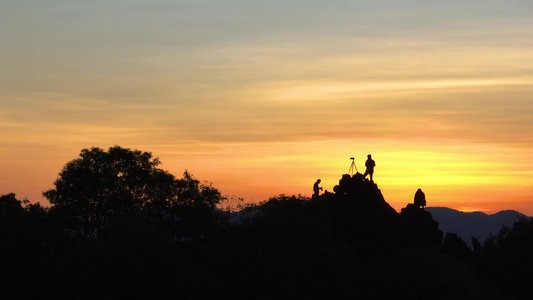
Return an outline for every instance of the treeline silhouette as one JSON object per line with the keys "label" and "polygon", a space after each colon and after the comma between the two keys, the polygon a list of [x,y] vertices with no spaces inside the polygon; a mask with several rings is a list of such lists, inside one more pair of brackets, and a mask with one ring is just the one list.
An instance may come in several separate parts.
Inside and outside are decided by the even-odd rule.
{"label": "treeline silhouette", "polygon": [[482,243],[476,240],[472,252],[457,235],[447,234],[445,238],[430,214],[419,205],[409,204],[399,214],[386,202],[379,188],[360,173],[342,176],[333,193],[327,192],[313,199],[302,196],[279,195],[257,205],[248,205],[237,211],[222,210],[216,206],[226,199],[210,184],[202,183],[186,171],[180,180],[157,166],[161,163],[149,153],[114,146],[106,150],[95,148],[81,150],[80,157],[67,163],[54,183],[54,188],[43,193],[52,205],[46,208],[8,194],[0,197],[0,296],[4,299],[30,299],[52,297],[59,299],[366,299],[396,298],[429,299],[529,299],[533,265],[533,218],[523,218]]}

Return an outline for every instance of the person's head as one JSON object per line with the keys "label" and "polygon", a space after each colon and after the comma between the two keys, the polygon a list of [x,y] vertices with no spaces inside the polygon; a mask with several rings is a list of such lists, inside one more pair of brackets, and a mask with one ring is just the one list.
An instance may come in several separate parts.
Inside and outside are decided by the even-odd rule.
{"label": "person's head", "polygon": [[371,158],[371,154],[368,154],[367,157],[370,158]]}
{"label": "person's head", "polygon": [[321,179],[317,179],[317,182],[320,183],[321,181]]}

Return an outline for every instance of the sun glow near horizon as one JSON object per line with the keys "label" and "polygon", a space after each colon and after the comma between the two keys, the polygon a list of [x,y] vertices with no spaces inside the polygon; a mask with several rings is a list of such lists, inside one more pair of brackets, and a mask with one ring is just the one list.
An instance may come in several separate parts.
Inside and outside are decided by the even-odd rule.
{"label": "sun glow near horizon", "polygon": [[[367,154],[371,154],[376,162],[375,181],[382,190],[387,201],[398,210],[411,202],[416,189],[421,188],[428,193],[428,206],[464,207],[468,202],[472,207],[477,205],[482,211],[492,211],[496,208],[485,209],[483,203],[499,202],[505,204],[507,187],[513,186],[523,190],[529,186],[530,171],[509,173],[504,170],[510,165],[519,165],[528,153],[511,147],[454,141],[430,143],[419,141],[395,141],[370,139],[366,140],[329,140],[273,143],[233,144],[227,146],[233,150],[224,153],[213,151],[206,157],[198,156],[198,161],[187,159],[189,163],[196,166],[191,171],[200,178],[205,178],[214,183],[224,193],[230,191],[250,202],[259,202],[277,194],[301,194],[311,196],[311,186],[317,178],[322,179],[321,187],[331,192],[343,174],[348,174],[351,162],[350,157],[354,157],[358,172],[364,173],[364,164]],[[161,156],[174,167],[185,163],[174,159],[170,152]],[[486,190],[494,191],[490,193],[479,192]]]}

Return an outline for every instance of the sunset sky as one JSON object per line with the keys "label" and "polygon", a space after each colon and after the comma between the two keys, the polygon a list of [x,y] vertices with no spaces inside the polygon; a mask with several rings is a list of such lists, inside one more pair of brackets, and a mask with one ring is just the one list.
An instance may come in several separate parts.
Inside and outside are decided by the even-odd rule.
{"label": "sunset sky", "polygon": [[18,198],[46,204],[40,193],[50,188],[67,161],[77,158],[82,148],[119,146],[151,152],[162,161],[161,167],[180,178],[186,168],[199,180],[211,182],[223,195],[241,197],[247,202],[258,202],[281,193],[311,195],[313,183],[321,177],[323,189],[331,191],[343,174],[348,172],[352,155],[361,173],[368,153],[376,160],[374,179],[387,201],[398,211],[412,201],[418,187],[426,193],[428,206],[445,206],[466,211],[477,210],[491,213],[510,208],[532,216],[533,208],[533,0],[368,1],[340,0],[325,1],[181,0],[1,0],[0,12],[0,194],[15,192]]}

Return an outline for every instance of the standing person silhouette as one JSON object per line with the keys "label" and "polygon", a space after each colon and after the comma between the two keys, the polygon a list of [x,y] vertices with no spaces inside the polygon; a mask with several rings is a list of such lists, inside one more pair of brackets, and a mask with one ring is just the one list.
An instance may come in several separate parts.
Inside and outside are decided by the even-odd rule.
{"label": "standing person silhouette", "polygon": [[364,174],[365,179],[367,175],[370,175],[370,181],[374,182],[373,181],[373,177],[374,169],[375,165],[376,165],[374,160],[372,160],[371,155],[372,154],[368,154],[368,158],[366,162],[365,161],[366,170]]}
{"label": "standing person silhouette", "polygon": [[319,194],[319,190],[322,190],[322,187],[319,187],[319,185],[321,181],[321,179],[316,179],[318,180],[314,183],[313,187],[313,191],[314,193],[312,197],[313,198],[318,198]]}

